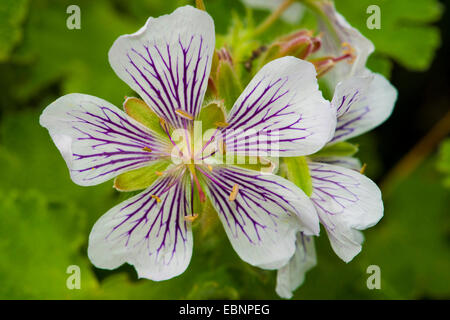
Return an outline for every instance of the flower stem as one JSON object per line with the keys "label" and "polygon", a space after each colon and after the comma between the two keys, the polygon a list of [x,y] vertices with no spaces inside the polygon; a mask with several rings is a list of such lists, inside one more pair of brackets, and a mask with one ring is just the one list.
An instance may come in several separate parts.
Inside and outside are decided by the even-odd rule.
{"label": "flower stem", "polygon": [[285,10],[289,8],[294,1],[295,0],[285,0],[274,12],[256,28],[253,34],[254,35],[258,35],[262,33],[268,29],[284,12]]}
{"label": "flower stem", "polygon": [[380,184],[383,194],[387,195],[391,193],[398,182],[413,172],[434,149],[440,141],[446,137],[450,132],[450,110],[433,127],[406,155],[390,170]]}

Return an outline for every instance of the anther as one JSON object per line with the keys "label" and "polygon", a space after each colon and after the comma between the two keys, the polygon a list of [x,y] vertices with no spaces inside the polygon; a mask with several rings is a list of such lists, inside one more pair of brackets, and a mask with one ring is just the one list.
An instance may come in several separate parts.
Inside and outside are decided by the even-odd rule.
{"label": "anther", "polygon": [[165,132],[166,130],[166,124],[164,119],[162,118],[159,119],[160,125],[162,127]]}
{"label": "anther", "polygon": [[219,122],[216,122],[213,124],[217,127],[224,128],[229,126],[229,123],[223,122],[217,121]]}
{"label": "anther", "polygon": [[152,151],[149,147],[145,147],[141,150],[148,152],[152,152]]}
{"label": "anther", "polygon": [[189,120],[193,120],[194,118],[194,117],[185,111],[181,109],[178,109],[174,111],[176,112],[176,113],[182,117],[187,119]]}
{"label": "anther", "polygon": [[162,176],[163,174],[163,172],[157,171],[155,171],[155,174],[158,176]]}
{"label": "anther", "polygon": [[233,188],[229,196],[229,201],[234,201],[236,199],[239,189],[239,187],[236,183],[233,187]]}
{"label": "anther", "polygon": [[161,199],[156,195],[151,195],[152,198],[156,200],[157,203],[161,202]]}
{"label": "anther", "polygon": [[183,216],[185,217],[183,218],[187,221],[192,222],[198,218],[198,214],[194,214],[192,215]]}

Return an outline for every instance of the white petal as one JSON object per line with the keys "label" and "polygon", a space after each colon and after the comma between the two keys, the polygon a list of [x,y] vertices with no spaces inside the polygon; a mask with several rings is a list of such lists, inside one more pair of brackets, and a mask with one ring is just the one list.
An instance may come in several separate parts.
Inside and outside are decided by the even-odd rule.
{"label": "white petal", "polygon": [[[96,267],[104,269],[114,269],[126,262],[134,266],[140,278],[146,278],[157,281],[169,279],[183,273],[187,267],[191,258],[193,242],[190,224],[183,217],[190,214],[189,184],[188,179],[170,176],[158,180],[148,189],[111,209],[96,222],[89,237],[88,257]],[[158,196],[161,201],[159,203],[152,195]]]}
{"label": "white petal", "polygon": [[[146,166],[151,161],[164,157],[168,150],[170,151],[169,141],[163,138],[128,116],[122,111],[106,101],[92,96],[81,94],[69,94],[58,99],[47,107],[43,112],[40,118],[40,124],[48,130],[54,142],[60,151],[68,166],[72,180],[79,185],[87,186],[102,183],[124,172]],[[152,152],[145,151],[144,148],[150,148]]]}
{"label": "white petal", "polygon": [[318,87],[315,68],[311,63],[292,57],[284,57],[270,62],[263,67],[251,81],[234,105],[227,118],[228,126],[221,131],[225,137],[227,152],[257,156],[268,156],[279,157],[307,155],[318,151],[330,138],[334,132],[336,119],[335,113],[329,102],[324,99]]}
{"label": "white petal", "polygon": [[311,160],[315,162],[324,163],[339,166],[358,171],[359,172],[362,168],[361,162],[358,158],[346,156],[329,156],[325,157],[312,157]]}
{"label": "white petal", "polygon": [[305,278],[305,274],[317,264],[317,260],[314,243],[314,239],[310,236],[306,236],[302,233],[297,233],[296,250],[294,255],[289,262],[289,263],[278,270],[277,275],[276,292],[280,297],[288,299],[292,298],[293,292],[303,284]]}
{"label": "white petal", "polygon": [[397,98],[397,90],[382,75],[374,73],[370,73],[365,76],[352,77],[340,82],[336,88],[332,102],[333,106],[337,109],[338,117],[335,134],[330,143],[346,140],[366,132],[376,127],[385,121],[391,114]]}
{"label": "white petal", "polygon": [[361,235],[354,231],[366,229],[376,224],[383,217],[383,204],[380,191],[376,184],[360,173],[353,170],[337,166],[322,163],[310,162],[309,167],[312,180],[313,188],[311,199],[315,204],[319,217],[327,232],[332,246],[337,255],[342,259],[347,262],[360,252],[362,240]]}
{"label": "white petal", "polygon": [[[243,260],[253,265],[267,269],[277,269],[286,264],[295,252],[295,235],[298,230],[302,230],[306,233],[317,235],[319,231],[318,217],[313,205],[306,195],[299,188],[289,181],[278,176],[235,167],[217,167],[210,172],[202,171],[207,178],[209,198],[218,213],[233,247]],[[230,195],[235,185],[239,186],[235,200],[230,200]]]}
{"label": "white petal", "polygon": [[[323,37],[322,54],[326,55],[341,56],[343,49],[341,45],[347,43],[355,50],[356,58],[351,64],[344,62],[339,62],[327,76],[333,87],[340,81],[349,76],[358,75],[365,72],[365,67],[368,57],[375,50],[373,43],[361,34],[357,29],[352,27],[341,14],[337,12],[332,2],[328,1],[321,1],[317,3],[319,7],[328,19],[328,23],[320,22],[320,28],[324,35]],[[329,25],[334,30],[328,30]],[[337,39],[333,36],[336,35]]]}
{"label": "white petal", "polygon": [[114,43],[109,52],[110,64],[120,78],[130,85],[132,89],[136,91],[157,114],[165,119],[174,126],[179,127],[183,126],[183,117],[175,111],[179,109],[194,117],[199,113],[207,85],[215,43],[215,35],[213,19],[207,13],[189,6],[176,9],[172,14],[154,18],[149,18],[145,26],[136,33],[119,37]]}

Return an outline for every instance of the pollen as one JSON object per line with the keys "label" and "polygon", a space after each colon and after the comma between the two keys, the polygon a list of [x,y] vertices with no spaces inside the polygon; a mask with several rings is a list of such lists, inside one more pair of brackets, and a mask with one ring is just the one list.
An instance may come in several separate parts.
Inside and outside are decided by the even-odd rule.
{"label": "pollen", "polygon": [[145,147],[141,150],[148,152],[152,152],[152,151],[149,147]]}
{"label": "pollen", "polygon": [[367,166],[367,165],[365,162],[360,170],[360,173],[363,174],[365,173]]}
{"label": "pollen", "polygon": [[157,176],[161,176],[165,173],[159,171],[155,171],[155,173]]}
{"label": "pollen", "polygon": [[239,187],[236,183],[233,187],[233,188],[229,196],[229,201],[234,201],[236,199],[239,189]]}
{"label": "pollen", "polygon": [[183,218],[187,221],[192,222],[198,218],[198,214],[194,214],[192,215],[183,216],[185,217]]}
{"label": "pollen", "polygon": [[211,165],[207,165],[208,169],[212,172],[213,171],[213,167]]}
{"label": "pollen", "polygon": [[178,109],[174,111],[176,112],[176,113],[182,117],[187,119],[189,120],[193,120],[194,118],[194,117],[185,111],[181,109]]}
{"label": "pollen", "polygon": [[161,202],[161,199],[156,195],[151,195],[152,198],[156,200],[157,203]]}
{"label": "pollen", "polygon": [[224,128],[229,126],[229,123],[225,122],[217,121],[219,122],[215,122],[214,125],[217,127]]}

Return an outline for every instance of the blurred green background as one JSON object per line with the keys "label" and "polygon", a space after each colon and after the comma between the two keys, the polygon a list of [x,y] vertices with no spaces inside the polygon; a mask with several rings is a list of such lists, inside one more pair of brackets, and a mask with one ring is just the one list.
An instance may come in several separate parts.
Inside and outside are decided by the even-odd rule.
{"label": "blurred green background", "polygon": [[[0,0],[0,237],[0,299],[275,299],[275,272],[259,270],[241,261],[232,249],[216,217],[212,217],[203,225],[195,225],[193,258],[187,271],[177,278],[163,282],[138,280],[132,267],[124,266],[114,271],[96,270],[89,262],[86,252],[88,235],[94,222],[110,208],[128,197],[113,190],[111,182],[88,188],[78,186],[71,182],[65,163],[45,130],[38,123],[39,115],[47,105],[63,94],[77,92],[95,95],[120,106],[124,96],[133,93],[114,73],[107,60],[107,53],[114,40],[121,34],[134,32],[143,25],[148,17],[169,13],[178,6],[194,1],[138,0],[76,0]],[[360,159],[368,164],[367,174],[382,186],[385,204],[385,216],[378,225],[365,232],[366,238],[362,253],[347,265],[333,253],[324,232],[317,242],[318,266],[307,274],[305,284],[294,294],[297,299],[450,299],[450,140],[445,140],[449,128],[450,84],[449,14],[438,0],[336,0],[336,7],[352,24],[373,41],[377,49],[370,59],[369,68],[387,75],[399,90],[399,99],[393,116],[379,128],[355,140],[360,146]],[[207,10],[214,17],[217,33],[225,34],[235,21],[244,21],[245,9],[238,0],[205,0]],[[366,7],[375,3],[381,7],[381,30],[366,29]],[[81,30],[68,30],[66,7],[76,3],[81,9]],[[79,265],[81,269],[81,290],[68,290],[66,286],[68,265]],[[366,268],[373,263],[381,268],[381,290],[368,290]],[[299,27],[279,22],[262,39],[268,40]],[[254,20],[261,21],[268,12],[253,11]]]}

